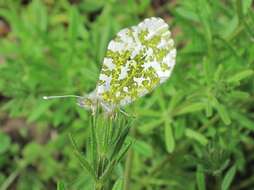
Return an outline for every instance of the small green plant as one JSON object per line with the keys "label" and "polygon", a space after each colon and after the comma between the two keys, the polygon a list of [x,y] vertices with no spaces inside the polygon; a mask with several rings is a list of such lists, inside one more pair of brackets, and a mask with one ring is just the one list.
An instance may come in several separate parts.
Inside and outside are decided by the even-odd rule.
{"label": "small green plant", "polygon": [[126,140],[130,129],[130,124],[127,119],[123,116],[117,116],[109,118],[96,114],[92,119],[90,126],[90,136],[87,147],[87,155],[89,155],[90,161],[87,160],[84,156],[79,150],[74,138],[70,135],[71,141],[75,150],[75,154],[80,161],[85,170],[86,170],[94,181],[95,190],[103,190],[112,189],[109,182],[110,176],[128,150],[131,144],[131,141]]}

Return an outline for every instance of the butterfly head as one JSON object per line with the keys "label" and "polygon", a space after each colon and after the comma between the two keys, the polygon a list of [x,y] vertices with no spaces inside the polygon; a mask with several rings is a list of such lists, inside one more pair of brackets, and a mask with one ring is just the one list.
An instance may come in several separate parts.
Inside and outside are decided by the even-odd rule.
{"label": "butterfly head", "polygon": [[95,113],[98,103],[94,98],[90,97],[80,97],[82,98],[78,98],[77,104],[81,107],[82,107],[88,110],[92,110],[93,113]]}
{"label": "butterfly head", "polygon": [[98,106],[99,102],[98,98],[96,94],[96,90],[94,91],[89,94],[78,98],[77,104],[81,107],[82,107],[88,110],[91,110],[94,115],[96,111]]}

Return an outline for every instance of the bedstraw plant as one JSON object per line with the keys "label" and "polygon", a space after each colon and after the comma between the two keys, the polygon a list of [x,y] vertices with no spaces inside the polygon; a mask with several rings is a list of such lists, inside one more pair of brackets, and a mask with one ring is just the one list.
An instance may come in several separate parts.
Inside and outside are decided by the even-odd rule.
{"label": "bedstraw plant", "polygon": [[[101,183],[100,179],[110,164],[113,147],[106,153],[106,143],[101,139],[106,138],[104,131],[114,125],[124,129],[126,124],[129,131],[120,151],[115,154],[115,159],[119,158],[130,145],[129,150],[118,163],[103,185],[107,188],[130,190],[232,190],[253,190],[254,182],[253,172],[254,144],[253,136],[254,128],[254,79],[253,75],[254,65],[254,21],[253,0],[120,0],[0,0],[0,190],[14,189],[23,190],[34,190],[55,189],[78,190],[82,189],[94,190],[96,182]],[[76,106],[74,99],[44,101],[41,97],[45,95],[77,94],[81,96],[93,91],[97,85],[104,57],[117,59],[115,53],[107,52],[107,45],[121,29],[135,25],[150,17],[160,17],[170,25],[177,51],[176,64],[171,79],[149,94],[121,108],[121,116],[114,121],[104,117],[102,113],[97,114],[97,124],[93,127],[91,112]],[[104,94],[105,101],[110,93],[116,100],[120,97],[114,90]],[[115,144],[119,140],[110,138],[111,144]],[[146,60],[146,56],[140,56],[138,60],[142,61]],[[129,115],[134,115],[136,119],[125,116],[124,111]],[[85,169],[81,169],[79,158],[83,163]],[[72,134],[72,144],[69,140],[68,135]],[[137,81],[141,83],[142,78],[138,77]],[[128,61],[128,50],[125,57]],[[106,66],[104,72],[109,73]],[[100,148],[92,149],[95,145]],[[96,138],[92,139],[92,132]],[[107,64],[112,66],[108,59]],[[105,78],[111,78],[108,74]]]}

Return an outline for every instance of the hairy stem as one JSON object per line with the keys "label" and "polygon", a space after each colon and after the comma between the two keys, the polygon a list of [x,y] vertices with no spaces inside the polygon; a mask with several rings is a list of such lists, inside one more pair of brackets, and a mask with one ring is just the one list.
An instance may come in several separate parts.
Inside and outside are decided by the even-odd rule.
{"label": "hairy stem", "polygon": [[133,150],[130,149],[127,155],[127,157],[125,165],[124,181],[124,186],[123,190],[129,190],[130,188],[131,171],[132,167],[133,159]]}

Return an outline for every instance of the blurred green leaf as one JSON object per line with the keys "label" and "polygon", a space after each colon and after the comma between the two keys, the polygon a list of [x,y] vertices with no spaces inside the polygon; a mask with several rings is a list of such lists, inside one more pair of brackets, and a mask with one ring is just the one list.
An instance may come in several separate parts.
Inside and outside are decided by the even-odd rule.
{"label": "blurred green leaf", "polygon": [[222,190],[228,190],[233,180],[236,173],[236,167],[234,164],[227,172],[223,179],[222,184],[221,186]]}
{"label": "blurred green leaf", "polygon": [[115,159],[115,158],[121,150],[124,145],[125,139],[126,141],[127,135],[128,135],[130,130],[130,126],[125,126],[125,127],[121,132],[119,135],[119,137],[113,146],[114,146],[113,149],[111,156],[110,154],[110,158],[111,160]]}
{"label": "blurred green leaf", "polygon": [[242,80],[246,78],[251,76],[252,74],[253,76],[253,70],[248,70],[250,69],[243,71],[239,72],[236,74],[227,79],[228,82],[233,82],[231,83],[236,82],[237,82]]}
{"label": "blurred green leaf", "polygon": [[153,150],[151,146],[147,143],[143,141],[137,140],[135,140],[133,144],[133,149],[138,153],[142,155],[147,157],[151,157],[153,153]]}
{"label": "blurred green leaf", "polygon": [[202,170],[199,166],[196,172],[196,177],[198,190],[206,190],[205,175],[203,171],[202,173]]}
{"label": "blurred green leaf", "polygon": [[252,131],[254,131],[254,121],[250,119],[245,115],[247,114],[244,114],[234,111],[232,114],[235,120],[241,124],[241,126],[242,126]]}
{"label": "blurred green leaf", "polygon": [[243,2],[242,0],[243,6],[243,13],[246,14],[247,14],[248,10],[250,9],[253,2],[253,0],[244,0]]}
{"label": "blurred green leaf", "polygon": [[63,182],[58,182],[57,185],[57,190],[65,190],[65,186]]}
{"label": "blurred green leaf", "polygon": [[49,108],[51,104],[50,103],[50,102],[43,101],[41,102],[40,103],[40,104],[32,110],[31,109],[31,113],[27,120],[29,121],[27,122],[33,122],[40,118],[43,114],[44,115]]}
{"label": "blurred green leaf", "polygon": [[163,118],[159,120],[153,120],[148,122],[144,122],[144,123],[139,125],[138,128],[139,131],[144,134],[149,133],[150,133],[155,129],[162,124],[163,124],[164,120],[163,122]]}
{"label": "blurred green leaf", "polygon": [[[23,150],[23,156],[25,160],[28,164],[32,163],[38,159],[41,155],[42,150],[43,150],[41,145],[35,142],[30,142],[32,143],[27,144]],[[44,151],[44,156],[48,153]]]}
{"label": "blurred green leaf", "polygon": [[74,6],[72,7],[71,7],[70,11],[69,15],[70,14],[69,24],[68,29],[69,37],[71,40],[72,45],[75,45],[73,44],[77,37],[78,37],[79,23],[80,16],[76,7]]}
{"label": "blurred green leaf", "polygon": [[180,8],[176,8],[176,10],[175,10],[178,15],[188,20],[192,21],[197,22],[199,21],[199,17],[198,16],[195,12],[182,7],[178,7]]}
{"label": "blurred green leaf", "polygon": [[38,24],[39,30],[42,32],[46,32],[47,30],[47,24],[48,26],[47,20],[48,16],[47,15],[47,10],[43,2],[39,0],[34,0],[32,4],[31,5],[32,10],[35,16],[35,18],[32,18],[34,23]]}
{"label": "blurred green leaf", "polygon": [[81,4],[81,9],[86,12],[93,12],[98,10],[102,8],[103,8],[104,4],[105,6],[105,1],[101,0],[93,1],[95,0],[85,0],[87,1],[83,1]]}
{"label": "blurred green leaf", "polygon": [[0,154],[2,154],[6,152],[10,147],[11,145],[11,140],[10,138],[7,134],[0,132]]}
{"label": "blurred green leaf", "polygon": [[239,20],[236,14],[225,26],[222,31],[222,36],[225,38],[227,38],[233,34],[233,32],[235,32],[237,28],[239,23]]}
{"label": "blurred green leaf", "polygon": [[201,144],[203,145],[207,145],[208,144],[208,140],[205,136],[198,132],[191,129],[187,129],[189,128],[185,129],[185,135],[188,137],[193,139],[197,141]]}
{"label": "blurred green leaf", "polygon": [[178,108],[177,113],[176,111],[176,115],[180,115],[190,113],[199,111],[204,109],[205,108],[205,104],[203,103],[196,102],[198,103],[193,102],[195,103],[187,103],[185,106],[185,104],[180,107],[182,108]]}
{"label": "blurred green leaf", "polygon": [[175,143],[173,133],[172,128],[169,122],[165,121],[165,127],[164,131],[165,137],[166,148],[169,153],[172,153],[173,152],[175,147]]}
{"label": "blurred green leaf", "polygon": [[199,15],[199,19],[201,23],[202,23],[204,27],[206,40],[207,40],[208,48],[210,48],[212,41],[212,33],[210,23],[211,23],[210,20],[210,14],[211,14],[210,10],[209,1],[204,0],[200,0],[198,4],[199,4],[198,11]]}
{"label": "blurred green leaf", "polygon": [[219,115],[225,124],[227,125],[231,124],[231,120],[229,116],[228,112],[225,107],[225,106],[221,104],[215,99],[213,101],[215,107],[219,114]]}
{"label": "blurred green leaf", "polygon": [[112,189],[113,190],[122,190],[123,186],[123,180],[121,178],[117,180],[114,185]]}

